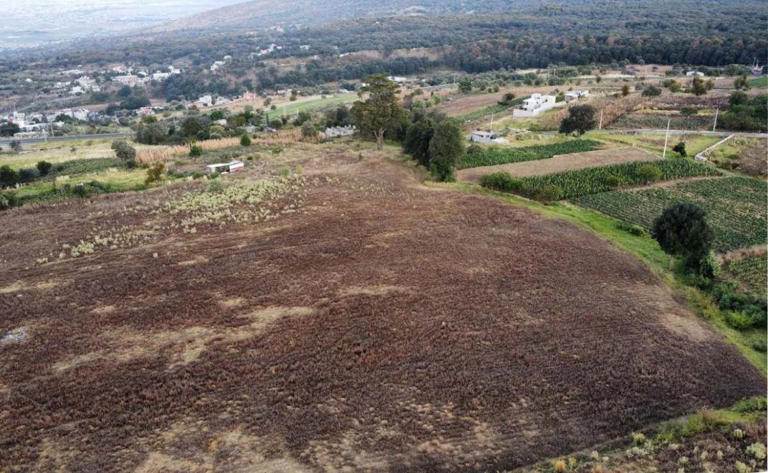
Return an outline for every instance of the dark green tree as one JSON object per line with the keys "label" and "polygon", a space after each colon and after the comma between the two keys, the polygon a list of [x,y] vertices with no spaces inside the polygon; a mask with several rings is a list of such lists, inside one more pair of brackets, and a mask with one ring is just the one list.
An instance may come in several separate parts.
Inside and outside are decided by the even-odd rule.
{"label": "dark green tree", "polygon": [[37,162],[36,167],[41,177],[42,176],[47,176],[50,171],[52,167],[52,164],[46,161],[41,161]]}
{"label": "dark green tree", "polygon": [[580,135],[594,128],[597,124],[595,108],[590,105],[578,105],[570,108],[569,111],[569,115],[562,120],[560,126],[560,133],[569,134],[574,132]]}
{"label": "dark green tree", "polygon": [[713,238],[713,233],[706,220],[706,213],[696,205],[687,203],[680,203],[665,209],[661,215],[654,221],[651,235],[666,253],[683,258],[687,266],[698,269],[701,263],[709,254]]}
{"label": "dark green tree", "polygon": [[430,159],[429,152],[430,142],[434,133],[433,125],[428,119],[414,123],[408,127],[403,145],[404,151],[409,154],[420,164],[428,168]]}
{"label": "dark green tree", "polygon": [[686,146],[684,142],[679,142],[673,147],[673,151],[678,153],[680,156],[685,157],[687,156]]}
{"label": "dark green tree", "polygon": [[464,153],[464,137],[461,129],[454,121],[446,120],[436,125],[429,145],[430,167],[430,171],[435,178],[441,181],[450,181],[454,180],[453,172],[459,159]]}

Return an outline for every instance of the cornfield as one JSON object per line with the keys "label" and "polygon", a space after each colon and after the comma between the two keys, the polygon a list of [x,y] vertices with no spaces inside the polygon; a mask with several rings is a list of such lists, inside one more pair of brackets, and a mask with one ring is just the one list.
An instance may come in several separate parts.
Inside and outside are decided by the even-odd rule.
{"label": "cornfield", "polygon": [[551,158],[556,155],[576,153],[595,150],[602,143],[592,140],[574,140],[565,142],[543,145],[534,145],[525,147],[496,149],[490,149],[474,153],[468,154],[462,157],[457,167],[461,169],[537,160]]}
{"label": "cornfield", "polygon": [[525,177],[521,179],[521,194],[530,197],[537,195],[541,191],[548,188],[558,188],[557,199],[569,199],[587,195],[611,191],[618,185],[632,185],[643,184],[645,178],[639,170],[645,166],[653,166],[658,168],[660,172],[659,180],[669,180],[686,177],[720,175],[719,171],[714,168],[692,161],[679,159],[650,162],[633,162],[609,166],[588,168],[540,176]]}

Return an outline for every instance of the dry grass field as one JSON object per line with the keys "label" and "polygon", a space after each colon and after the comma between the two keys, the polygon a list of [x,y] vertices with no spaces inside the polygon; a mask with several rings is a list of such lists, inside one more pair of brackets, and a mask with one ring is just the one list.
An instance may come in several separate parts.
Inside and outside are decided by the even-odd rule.
{"label": "dry grass field", "polygon": [[515,177],[522,177],[537,176],[593,167],[599,167],[637,161],[651,161],[660,160],[661,157],[639,148],[629,147],[607,149],[561,155],[547,159],[473,168],[459,170],[456,174],[457,180],[471,182],[479,182],[482,177],[493,172],[504,171],[508,172]]}
{"label": "dry grass field", "polygon": [[[264,472],[365,471],[476,472],[517,467],[600,443],[654,423],[702,408],[727,406],[746,396],[765,394],[765,378],[738,351],[692,314],[644,264],[587,231],[487,197],[424,187],[402,164],[343,146],[297,144],[274,160],[230,178],[221,194],[207,194],[199,182],[187,182],[142,193],[111,194],[85,200],[18,208],[0,214],[0,472]],[[282,166],[305,172],[278,179]]]}

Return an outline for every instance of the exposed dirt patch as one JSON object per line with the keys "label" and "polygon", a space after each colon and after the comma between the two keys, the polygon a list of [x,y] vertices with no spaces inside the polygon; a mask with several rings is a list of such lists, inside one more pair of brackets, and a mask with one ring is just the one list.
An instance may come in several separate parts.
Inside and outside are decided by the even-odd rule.
{"label": "exposed dirt patch", "polygon": [[457,172],[457,179],[462,181],[479,182],[481,177],[494,172],[505,171],[516,177],[526,177],[550,174],[585,168],[598,167],[637,161],[653,161],[658,160],[662,158],[640,148],[625,147],[561,155],[546,159],[474,168],[464,169]]}
{"label": "exposed dirt patch", "polygon": [[[422,188],[402,166],[325,147],[303,149],[308,180],[299,209],[271,220],[200,228],[197,233],[169,232],[147,247],[107,248],[90,256],[30,267],[42,248],[55,247],[63,232],[73,240],[98,221],[128,227],[144,225],[143,212],[126,213],[124,209],[158,197],[158,193],[115,195],[77,205],[55,205],[16,209],[0,215],[0,288],[20,281],[71,280],[31,297],[0,293],[0,334],[44,320],[26,343],[0,346],[0,378],[6,387],[0,405],[0,470],[39,471],[310,471],[481,471],[520,466],[598,443],[655,422],[705,407],[728,405],[745,396],[764,393],[764,377],[706,326],[688,324],[691,316],[641,263],[588,232],[489,198]],[[57,463],[39,463],[48,448],[42,439],[50,439]],[[35,234],[29,245],[18,245],[11,235]]]}

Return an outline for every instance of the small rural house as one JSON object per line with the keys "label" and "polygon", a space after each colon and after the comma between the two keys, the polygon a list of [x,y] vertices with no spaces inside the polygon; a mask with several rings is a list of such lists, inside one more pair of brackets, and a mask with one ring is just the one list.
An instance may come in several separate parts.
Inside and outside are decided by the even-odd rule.
{"label": "small rural house", "polygon": [[564,94],[566,102],[571,102],[579,99],[584,98],[589,96],[589,91],[584,89],[580,89],[582,90],[577,90],[568,92]]}
{"label": "small rural house", "polygon": [[482,143],[491,143],[499,137],[495,133],[478,130],[472,132],[469,139],[471,142]]}
{"label": "small rural house", "polygon": [[236,172],[244,170],[244,164],[240,161],[233,161],[228,163],[222,163],[206,165],[209,173],[229,173]]}
{"label": "small rural house", "polygon": [[704,73],[696,70],[686,71],[686,76],[691,77],[695,76],[700,77],[704,77],[705,75]]}
{"label": "small rural house", "polygon": [[469,141],[477,143],[506,143],[509,141],[504,138],[498,137],[498,135],[492,132],[488,132],[480,130],[477,130],[472,132],[469,138]]}
{"label": "small rural house", "polygon": [[547,95],[535,93],[523,101],[522,108],[513,110],[513,117],[528,117],[535,116],[547,110],[554,108],[556,105],[556,97],[552,95]]}

